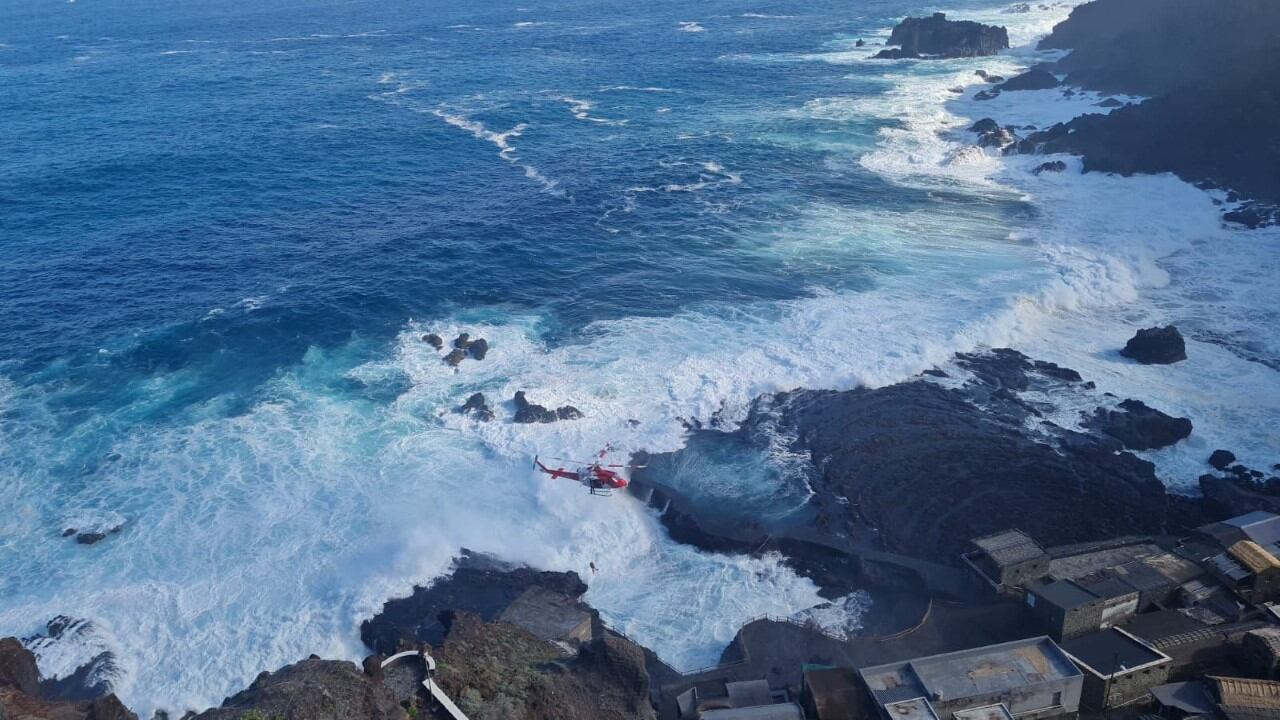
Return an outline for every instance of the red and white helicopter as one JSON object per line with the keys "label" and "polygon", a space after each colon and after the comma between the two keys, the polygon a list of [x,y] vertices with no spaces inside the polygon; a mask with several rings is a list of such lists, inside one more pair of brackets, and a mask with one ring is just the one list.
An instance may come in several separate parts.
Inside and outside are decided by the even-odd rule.
{"label": "red and white helicopter", "polygon": [[577,465],[576,469],[568,470],[563,467],[553,469],[543,464],[536,455],[534,461],[535,468],[553,478],[563,478],[575,481],[587,487],[592,495],[611,495],[612,491],[627,487],[629,481],[622,473],[611,468],[631,470],[646,467],[643,465],[607,464],[603,462],[614,449],[611,443],[598,452],[595,461],[582,461],[553,458],[549,459],[559,462],[573,463]]}

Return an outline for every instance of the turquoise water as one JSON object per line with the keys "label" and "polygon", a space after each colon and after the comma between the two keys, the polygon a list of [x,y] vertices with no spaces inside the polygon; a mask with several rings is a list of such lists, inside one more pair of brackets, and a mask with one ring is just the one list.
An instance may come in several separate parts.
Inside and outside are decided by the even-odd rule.
{"label": "turquoise water", "polygon": [[[441,574],[462,546],[590,576],[590,599],[610,621],[682,668],[711,663],[745,618],[800,612],[820,602],[814,587],[772,558],[711,557],[671,543],[646,509],[625,496],[601,500],[531,472],[531,456],[679,448],[686,419],[736,418],[761,391],[890,383],[944,360],[955,350],[1005,341],[1013,315],[1064,274],[1024,232],[1043,212],[1026,194],[954,173],[906,183],[892,164],[928,166],[929,120],[945,100],[908,84],[972,75],[973,64],[868,63],[854,40],[881,38],[900,16],[923,9],[905,0],[842,2],[496,2],[114,2],[0,3],[0,503],[0,633],[30,634],[56,612],[93,619],[99,634],[84,643],[117,653],[119,693],[138,710],[204,708],[266,670],[311,654],[359,657],[357,625],[387,598]],[[778,467],[737,474],[751,486],[708,489],[711,501],[803,500],[803,490]],[[537,428],[511,425],[509,398],[521,388],[545,405],[575,404],[586,418]],[[486,337],[490,356],[450,370],[420,336],[429,331]],[[451,411],[476,390],[488,394],[500,417],[483,425]],[[60,536],[66,526],[124,526],[97,546],[80,546]],[[1005,16],[1027,37],[1067,11],[1059,7],[1033,17]],[[71,668],[84,649],[41,658],[47,673]],[[978,2],[957,2],[950,10],[994,12]],[[901,137],[927,147],[900,152]]]}

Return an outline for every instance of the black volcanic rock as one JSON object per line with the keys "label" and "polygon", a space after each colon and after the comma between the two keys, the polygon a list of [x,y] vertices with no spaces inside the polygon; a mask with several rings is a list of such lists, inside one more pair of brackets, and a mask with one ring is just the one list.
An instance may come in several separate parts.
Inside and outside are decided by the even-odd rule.
{"label": "black volcanic rock", "polygon": [[[1280,32],[1280,3],[1260,1],[1166,0],[1096,0],[1079,6],[1042,41],[1041,48],[1072,50],[1054,65],[1054,72],[1067,74],[1067,82],[1095,90],[1150,96],[1149,100],[1102,114],[1080,116],[1068,124],[1070,133],[1050,144],[1046,151],[1072,153],[1084,156],[1084,170],[1129,174],[1175,173],[1187,181],[1231,188],[1256,201],[1280,204],[1280,143],[1275,142],[1275,119],[1280,113]],[[1262,224],[1244,219],[1247,226]]]}
{"label": "black volcanic rock", "polygon": [[1152,408],[1137,400],[1128,399],[1121,402],[1116,410],[1098,408],[1086,424],[1121,441],[1126,448],[1133,450],[1146,450],[1166,447],[1188,437],[1192,431],[1192,422],[1186,418],[1175,418]]}
{"label": "black volcanic rock", "polygon": [[[1091,391],[1073,370],[1032,360],[1012,349],[956,356],[970,376],[961,387],[946,387],[922,379],[879,388],[842,391],[802,390],[761,398],[735,434],[748,438],[766,424],[770,437],[795,437],[791,450],[813,458],[810,534],[834,539],[873,529],[882,548],[951,564],[970,538],[1004,529],[1013,522],[1047,546],[1137,534],[1177,533],[1209,521],[1195,501],[1168,493],[1150,463],[1124,450],[1122,443],[1108,435],[1072,431],[1044,421],[1043,397]],[[696,539],[699,517],[686,517],[680,527]],[[642,481],[659,466],[681,463],[676,456],[663,464],[651,459]],[[724,550],[733,551],[743,538],[724,537]]]}
{"label": "black volcanic rock", "polygon": [[1011,128],[1002,127],[991,131],[980,134],[977,144],[981,147],[991,147],[1002,148],[1013,144],[1017,142],[1018,138]]}
{"label": "black volcanic rock", "polygon": [[514,422],[524,424],[554,422],[558,420],[571,420],[583,418],[582,413],[576,408],[570,405],[563,406],[555,410],[533,403],[528,400],[524,391],[518,391],[513,398],[515,409]]}
{"label": "black volcanic rock", "polygon": [[422,336],[422,340],[430,345],[437,350],[443,349],[443,340],[438,334],[430,333]]}
{"label": "black volcanic rock", "polygon": [[466,611],[477,615],[487,621],[495,620],[513,601],[531,587],[537,587],[573,598],[580,598],[588,589],[576,573],[542,571],[501,562],[489,556],[464,551],[450,575],[425,588],[416,586],[409,597],[389,600],[378,614],[361,624],[361,640],[373,651],[390,656],[407,646],[427,643],[437,647],[443,641],[447,628],[440,616],[446,611]]}
{"label": "black volcanic rock", "polygon": [[1066,163],[1062,161],[1050,161],[1041,164],[1032,170],[1032,174],[1039,175],[1046,172],[1060,173],[1066,170]]}
{"label": "black volcanic rock", "polygon": [[980,91],[974,95],[974,99],[980,101],[986,101],[994,99],[1000,95],[1000,91],[997,89],[992,89],[990,90],[984,90]]}
{"label": "black volcanic rock", "polygon": [[471,343],[470,337],[468,333],[461,333],[453,342],[453,347],[457,349],[466,350],[470,347]]}
{"label": "black volcanic rock", "polygon": [[1115,98],[1107,98],[1095,104],[1097,107],[1110,108],[1114,108],[1123,107],[1125,103],[1122,102]]}
{"label": "black volcanic rock", "polygon": [[459,413],[471,415],[480,421],[487,422],[494,419],[495,414],[489,405],[483,393],[473,393],[464,404],[457,409]]}
{"label": "black volcanic rock", "polygon": [[878,52],[872,59],[921,59],[921,56],[916,52],[899,48],[888,48]]}
{"label": "black volcanic rock", "polygon": [[977,121],[967,129],[970,131],[980,134],[992,132],[1001,128],[998,122],[991,118],[984,118]]}
{"label": "black volcanic rock", "polygon": [[1003,27],[989,26],[970,21],[948,21],[943,13],[934,13],[930,18],[906,18],[895,27],[887,44],[900,47],[898,51],[884,50],[875,57],[895,58],[925,55],[951,58],[993,55],[1009,47],[1007,30]]}
{"label": "black volcanic rock", "polygon": [[998,85],[998,89],[1005,91],[1016,91],[1049,89],[1057,87],[1060,83],[1057,77],[1047,70],[1041,67],[1037,67],[1010,79]]}
{"label": "black volcanic rock", "polygon": [[489,347],[485,339],[482,338],[472,341],[467,349],[472,357],[477,360],[484,360],[487,354]]}
{"label": "black volcanic rock", "polygon": [[1163,327],[1156,327],[1139,330],[1120,352],[1124,356],[1145,364],[1169,364],[1186,360],[1185,343],[1176,326],[1170,325]]}
{"label": "black volcanic rock", "polygon": [[1230,451],[1222,449],[1214,450],[1207,462],[1216,469],[1220,470],[1224,470],[1236,461],[1236,456]]}

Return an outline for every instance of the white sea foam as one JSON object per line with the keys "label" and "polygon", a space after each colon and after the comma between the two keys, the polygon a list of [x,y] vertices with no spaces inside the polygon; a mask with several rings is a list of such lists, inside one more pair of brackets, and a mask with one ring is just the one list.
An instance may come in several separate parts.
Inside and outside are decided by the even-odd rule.
{"label": "white sea foam", "polygon": [[[862,162],[893,182],[1003,200],[1024,197],[1032,211],[1014,237],[992,236],[990,216],[958,206],[945,213],[814,204],[799,209],[796,223],[745,237],[735,250],[747,261],[877,268],[866,289],[845,293],[814,288],[806,299],[702,307],[664,318],[636,317],[597,322],[573,346],[547,347],[533,318],[470,314],[407,324],[391,351],[370,362],[359,338],[340,348],[311,350],[297,366],[283,370],[252,407],[228,416],[215,398],[179,427],[135,423],[132,416],[105,416],[119,460],[97,469],[92,483],[70,484],[58,463],[17,464],[57,445],[49,398],[0,380],[0,408],[22,407],[21,417],[0,413],[0,543],[16,563],[1,580],[0,631],[29,635],[59,610],[110,628],[123,673],[116,688],[144,716],[158,705],[180,711],[215,704],[259,673],[314,653],[356,659],[362,652],[355,628],[384,601],[444,572],[461,546],[552,569],[578,570],[590,583],[589,599],[609,621],[681,668],[711,663],[744,620],[764,614],[795,617],[846,631],[866,607],[860,594],[823,606],[814,586],[773,558],[708,555],[671,542],[651,513],[628,497],[593,498],[571,483],[546,480],[528,468],[532,454],[579,455],[614,441],[623,450],[675,450],[685,441],[682,419],[720,414],[732,425],[759,394],[799,387],[882,386],[947,361],[954,352],[1009,344],[1080,370],[1104,389],[1195,418],[1196,434],[1171,450],[1149,454],[1171,484],[1195,478],[1210,447],[1224,445],[1258,468],[1276,461],[1276,372],[1246,355],[1276,356],[1277,233],[1239,233],[1221,229],[1207,195],[1170,177],[1124,179],[1073,172],[1032,176],[1026,170],[1044,158],[976,157],[964,130],[981,104],[946,92],[979,67],[1012,74],[1019,59],[982,59],[911,68],[885,100],[826,101],[807,106],[829,123],[871,114],[900,122]],[[1170,318],[1191,328],[1188,362],[1162,367],[1139,367],[1114,355],[1133,327]],[[67,506],[99,508],[129,518],[129,531],[86,549],[56,536]],[[515,143],[528,125],[495,132],[464,111],[411,105],[403,92],[376,96],[427,113],[494,146],[505,160],[519,166]],[[419,337],[425,332],[480,334],[491,342],[489,357],[451,369]],[[585,420],[517,427],[506,401],[518,389],[545,405],[574,404]],[[742,179],[714,162],[681,162],[695,177],[637,191],[695,193]],[[498,421],[483,424],[450,411],[476,390],[497,401]],[[192,379],[178,371],[146,379],[138,394],[166,398]],[[1051,13],[1001,16],[1016,38],[1030,38]],[[404,388],[390,404],[352,397],[351,386]],[[1049,114],[1028,110],[1028,124],[1050,122]]]}
{"label": "white sea foam", "polygon": [[682,21],[678,23],[679,27],[679,31],[690,33],[699,33],[706,32],[706,28],[696,21]]}
{"label": "white sea foam", "polygon": [[598,117],[591,115],[591,110],[596,106],[593,101],[564,96],[559,99],[567,104],[570,111],[577,119],[590,122],[607,125],[624,125],[628,123],[628,119],[611,119]]}
{"label": "white sea foam", "polygon": [[[977,68],[1010,77],[1047,56],[1027,46],[1071,10],[1066,3],[1009,16],[994,9],[965,14],[975,20],[1008,24],[1013,42],[1024,44],[1005,57],[935,62],[900,76],[891,92],[851,101],[852,115],[870,114],[899,122],[881,132],[880,147],[862,158],[863,165],[900,184],[1003,197],[1022,196],[1039,214],[1017,232],[1017,239],[1035,244],[1056,277],[1020,303],[1021,320],[1007,341],[1036,356],[1076,368],[1106,391],[1138,398],[1171,413],[1193,418],[1193,437],[1168,449],[1143,454],[1156,463],[1160,476],[1173,487],[1192,488],[1213,448],[1229,447],[1254,467],[1267,468],[1280,453],[1280,438],[1269,430],[1280,425],[1280,382],[1275,373],[1279,268],[1273,256],[1280,234],[1273,230],[1246,232],[1224,229],[1209,195],[1171,176],[1124,178],[1094,173],[1081,175],[1079,159],[1064,156],[1067,172],[1033,175],[1030,170],[1049,158],[978,153],[964,129],[977,118],[991,116],[1003,124],[1043,128],[1088,112],[1103,112],[1100,94],[1077,91],[1070,98],[1061,90],[1007,92],[990,101],[973,100]],[[1121,358],[1117,351],[1137,327],[1174,322],[1189,331],[1188,362],[1148,368]],[[958,84],[970,89],[959,98],[948,90]],[[1121,102],[1137,102],[1142,98],[1120,97]]]}

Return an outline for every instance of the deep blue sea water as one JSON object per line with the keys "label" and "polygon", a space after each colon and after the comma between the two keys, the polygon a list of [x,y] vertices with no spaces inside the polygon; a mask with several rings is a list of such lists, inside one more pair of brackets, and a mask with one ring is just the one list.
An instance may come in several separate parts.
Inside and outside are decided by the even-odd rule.
{"label": "deep blue sea water", "polygon": [[[262,670],[314,653],[358,656],[355,626],[386,598],[440,574],[461,546],[562,569],[600,568],[589,598],[615,623],[684,668],[713,660],[743,618],[800,611],[819,601],[811,584],[772,561],[706,556],[671,544],[644,509],[620,497],[605,503],[539,479],[527,467],[533,452],[586,453],[611,440],[628,450],[678,446],[685,419],[737,413],[759,392],[798,386],[894,382],[966,348],[1037,334],[1028,312],[1078,311],[1094,295],[1124,304],[1140,280],[1097,257],[1035,242],[1048,212],[1029,193],[946,171],[908,182],[916,168],[952,167],[933,156],[948,83],[967,82],[982,60],[939,64],[868,63],[856,38],[878,41],[899,17],[925,10],[916,0],[629,2],[606,0],[466,2],[3,0],[0,9],[0,494],[0,633],[29,634],[56,612],[91,618],[121,665],[116,687],[136,707],[197,708],[217,701]],[[575,403],[587,419],[533,429],[473,422],[450,410],[477,389],[499,403],[519,388],[545,404]],[[487,336],[493,352],[452,372],[418,337],[429,331]],[[990,2],[962,0],[947,9],[1020,23],[1027,40],[1067,13],[1063,4],[1021,18]],[[714,497],[734,497],[732,482],[766,483],[741,497],[793,497],[769,487],[781,474],[732,468],[717,480]],[[122,532],[91,548],[61,538],[63,527],[125,523]],[[73,663],[71,653],[41,659],[56,671]]]}

